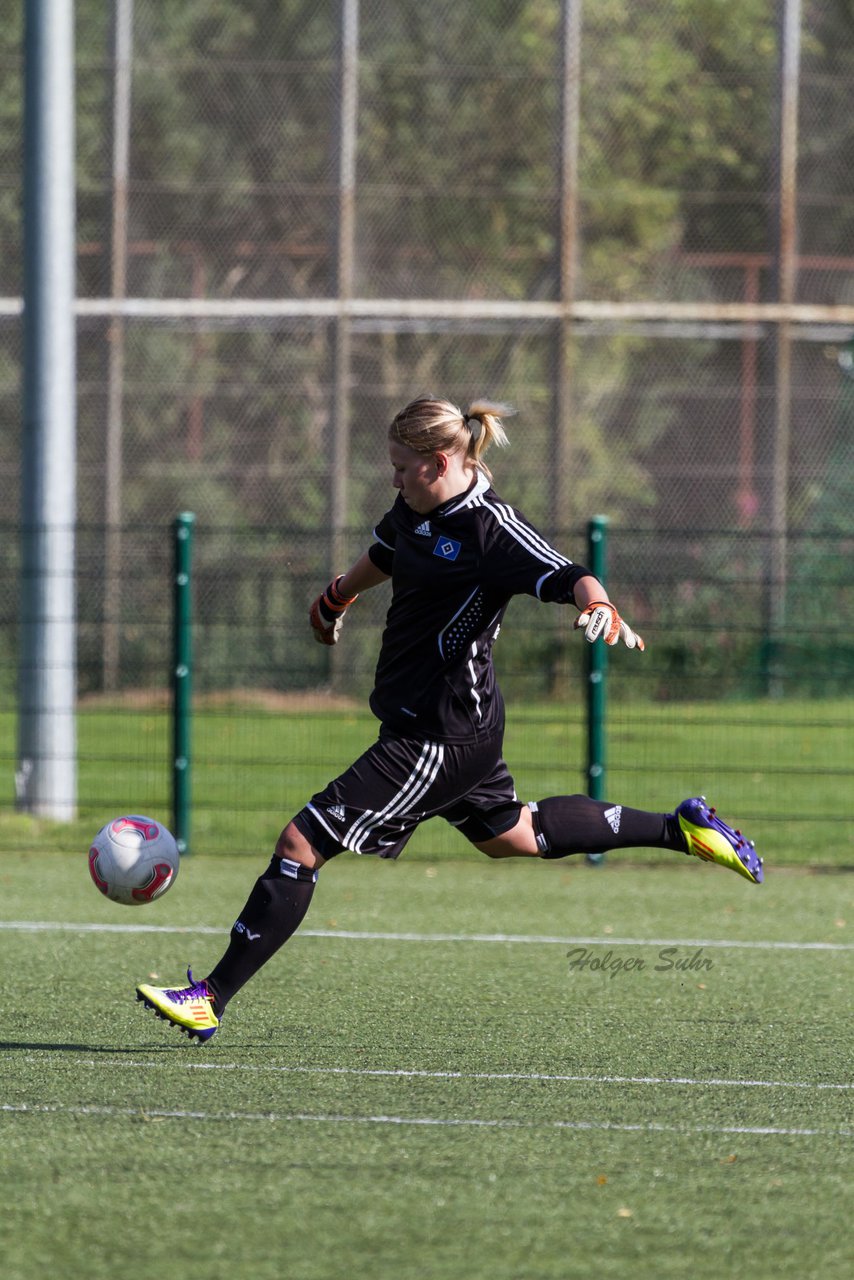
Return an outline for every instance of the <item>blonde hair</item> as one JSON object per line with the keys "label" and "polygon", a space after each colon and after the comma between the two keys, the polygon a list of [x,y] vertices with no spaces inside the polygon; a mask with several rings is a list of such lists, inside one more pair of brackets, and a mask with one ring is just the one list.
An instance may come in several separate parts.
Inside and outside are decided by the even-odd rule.
{"label": "blonde hair", "polygon": [[483,461],[483,455],[492,444],[505,448],[509,442],[500,418],[512,415],[516,411],[508,405],[484,400],[474,401],[465,412],[447,400],[423,395],[414,400],[397,414],[389,429],[389,438],[423,455],[432,455],[438,452],[462,453],[491,479],[491,474]]}

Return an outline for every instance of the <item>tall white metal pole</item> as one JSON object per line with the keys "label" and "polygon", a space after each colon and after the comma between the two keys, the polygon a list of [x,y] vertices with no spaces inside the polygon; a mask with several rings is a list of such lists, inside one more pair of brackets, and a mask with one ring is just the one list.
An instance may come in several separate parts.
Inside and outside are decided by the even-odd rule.
{"label": "tall white metal pole", "polygon": [[[104,628],[103,645],[103,686],[107,691],[117,688],[120,656],[120,608],[122,537],[122,477],[125,346],[125,317],[115,313],[110,319],[108,330],[107,408],[105,466]],[[126,297],[128,250],[127,236],[133,36],[133,0],[115,0],[113,24],[112,211],[110,261],[111,297],[118,301]]]}
{"label": "tall white metal pole", "polygon": [[355,238],[355,198],[358,92],[359,32],[359,0],[343,0],[341,13],[340,56],[340,107],[338,125],[338,200],[336,297],[338,312],[336,317],[332,438],[331,523],[333,542],[333,567],[338,565],[345,553],[344,536],[348,521],[348,505],[351,407],[351,318],[347,308],[353,293]]}
{"label": "tall white metal pole", "polygon": [[789,481],[792,417],[792,327],[790,310],[795,304],[797,276],[797,191],[798,115],[802,11],[801,0],[782,0],[780,31],[780,114],[777,249],[777,299],[783,309],[783,318],[776,333],[775,412],[772,469],[770,581],[769,618],[772,644],[768,688],[772,695],[779,696],[783,691],[783,676],[778,664],[775,648],[785,629],[788,568]]}
{"label": "tall white metal pole", "polygon": [[[340,105],[338,123],[338,200],[333,383],[331,439],[330,525],[332,569],[340,573],[339,565],[345,565],[348,552],[350,441],[352,415],[351,396],[352,345],[351,340],[352,321],[349,308],[353,293],[355,258],[355,197],[358,97],[360,0],[343,0],[341,8],[340,53]],[[329,653],[329,674],[333,684],[338,684],[343,656],[333,649]]]}
{"label": "tall white metal pole", "polygon": [[26,0],[24,138],[24,354],[22,496],[22,538],[17,795],[19,808],[39,816],[66,821],[76,814],[77,788],[75,707],[76,681],[75,538],[76,499],[75,326],[74,46],[73,0]]}
{"label": "tall white metal pole", "polygon": [[578,257],[578,213],[582,0],[562,0],[562,58],[560,72],[562,82],[560,118],[559,299],[561,306],[561,319],[557,328],[555,394],[555,427],[551,489],[551,518],[557,529],[565,530],[569,526],[571,485],[569,479],[573,414],[573,358],[574,322],[572,310],[576,298]]}

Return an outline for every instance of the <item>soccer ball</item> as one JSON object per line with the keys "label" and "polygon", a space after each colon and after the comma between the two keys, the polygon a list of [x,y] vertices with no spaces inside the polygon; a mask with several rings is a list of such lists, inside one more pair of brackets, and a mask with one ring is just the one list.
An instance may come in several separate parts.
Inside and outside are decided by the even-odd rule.
{"label": "soccer ball", "polygon": [[104,826],[94,838],[89,853],[89,870],[96,887],[112,901],[127,905],[141,905],[150,902],[166,893],[177,877],[180,863],[178,847],[173,836],[164,825],[144,816],[133,815],[115,818]]}

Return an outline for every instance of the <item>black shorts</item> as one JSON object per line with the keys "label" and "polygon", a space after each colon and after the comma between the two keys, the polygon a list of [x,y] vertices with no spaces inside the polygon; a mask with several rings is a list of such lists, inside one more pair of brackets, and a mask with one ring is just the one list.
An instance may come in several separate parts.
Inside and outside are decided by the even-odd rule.
{"label": "black shorts", "polygon": [[432,816],[442,816],[472,842],[484,842],[515,827],[522,806],[517,799],[513,780],[502,757],[501,736],[473,745],[450,744],[399,735],[383,728],[378,739],[354,764],[319,793],[293,818],[298,828],[325,860],[345,850],[396,859],[419,824]]}

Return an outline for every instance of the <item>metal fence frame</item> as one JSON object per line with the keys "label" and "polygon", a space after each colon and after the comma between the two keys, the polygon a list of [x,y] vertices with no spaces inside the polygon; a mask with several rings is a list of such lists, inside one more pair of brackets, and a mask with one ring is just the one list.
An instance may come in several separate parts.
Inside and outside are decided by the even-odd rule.
{"label": "metal fence frame", "polygon": [[[250,300],[128,297],[126,291],[128,257],[135,247],[128,240],[128,164],[133,51],[133,0],[115,0],[112,118],[112,207],[110,297],[76,298],[72,314],[77,321],[103,316],[109,319],[108,415],[106,441],[107,588],[104,638],[106,675],[117,667],[117,621],[110,616],[109,584],[116,579],[121,561],[122,385],[125,325],[132,320],[196,319],[325,318],[334,323],[335,341],[332,399],[332,458],[329,502],[332,561],[337,563],[345,540],[350,441],[351,334],[358,321],[420,321],[438,326],[464,321],[472,326],[496,320],[544,323],[552,327],[555,354],[550,523],[565,527],[572,517],[568,481],[573,443],[573,386],[571,353],[573,338],[593,326],[625,327],[635,325],[688,337],[722,333],[748,344],[757,326],[771,326],[775,334],[775,402],[770,529],[772,535],[767,622],[772,635],[783,627],[787,576],[788,486],[791,437],[792,345],[797,336],[824,343],[848,337],[854,325],[854,306],[802,304],[795,300],[799,264],[796,239],[798,119],[802,15],[802,0],[780,0],[776,209],[773,272],[776,296],[772,302],[749,297],[738,303],[594,301],[577,296],[579,89],[583,42],[583,0],[561,0],[561,53],[562,81],[559,160],[558,295],[553,301],[396,298],[367,299],[354,296],[360,0],[341,0],[339,42],[340,106],[337,121],[338,187],[336,297]],[[23,299],[0,297],[0,316],[17,317],[23,314]],[[46,350],[31,357],[49,362],[56,354]],[[30,2],[27,15],[35,14],[39,6]]]}

